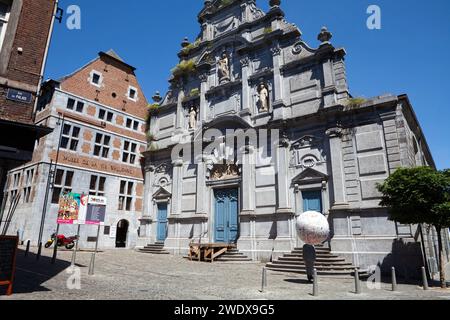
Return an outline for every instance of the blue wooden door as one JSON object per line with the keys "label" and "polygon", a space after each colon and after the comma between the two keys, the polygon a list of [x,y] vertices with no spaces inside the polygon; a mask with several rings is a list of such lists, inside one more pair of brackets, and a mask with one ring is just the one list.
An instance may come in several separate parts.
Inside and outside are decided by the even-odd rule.
{"label": "blue wooden door", "polygon": [[238,217],[238,189],[222,189],[215,191],[215,242],[220,243],[237,243],[239,228]]}
{"label": "blue wooden door", "polygon": [[322,195],[321,191],[306,191],[302,193],[303,197],[303,212],[310,211],[322,212]]}
{"label": "blue wooden door", "polygon": [[157,235],[157,241],[159,242],[163,242],[167,239],[167,235],[168,215],[167,204],[158,204],[158,214]]}

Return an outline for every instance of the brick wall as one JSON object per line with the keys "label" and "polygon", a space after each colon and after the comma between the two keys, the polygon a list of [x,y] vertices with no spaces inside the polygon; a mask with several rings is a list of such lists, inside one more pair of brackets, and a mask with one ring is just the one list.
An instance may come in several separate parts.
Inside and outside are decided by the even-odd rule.
{"label": "brick wall", "polygon": [[[55,0],[24,0],[17,27],[6,73],[1,76],[6,78],[10,84],[14,82],[29,88],[35,87],[39,86],[40,74],[44,58],[45,50],[53,14]],[[7,88],[0,85],[0,118],[5,120],[22,122],[31,124],[35,97],[35,94],[30,104],[19,103],[7,100],[6,97]],[[19,53],[17,48],[23,48],[23,52]]]}

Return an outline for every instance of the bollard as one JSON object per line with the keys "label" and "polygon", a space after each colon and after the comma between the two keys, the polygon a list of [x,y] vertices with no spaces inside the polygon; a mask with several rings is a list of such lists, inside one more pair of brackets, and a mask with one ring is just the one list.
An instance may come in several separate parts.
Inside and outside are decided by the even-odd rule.
{"label": "bollard", "polygon": [[425,267],[422,267],[422,272],[423,286],[423,290],[428,290],[429,288],[428,284],[428,280]]}
{"label": "bollard", "polygon": [[265,289],[266,286],[267,288],[267,271],[266,267],[263,268],[262,277],[262,287],[261,292],[264,293]]}
{"label": "bollard", "polygon": [[395,292],[398,290],[397,282],[396,273],[395,267],[392,267],[392,291]]}
{"label": "bollard", "polygon": [[29,252],[30,248],[30,245],[31,241],[29,240],[28,239],[25,253],[25,257],[28,257]]}
{"label": "bollard", "polygon": [[37,262],[39,259],[40,259],[42,250],[42,242],[40,242],[38,246],[38,251],[36,257]]}
{"label": "bollard", "polygon": [[313,276],[313,296],[315,297],[319,296],[318,279],[317,273],[317,269],[314,269]]}
{"label": "bollard", "polygon": [[359,274],[359,270],[357,269],[355,269],[355,294],[359,295],[360,293],[361,295],[361,284]]}
{"label": "bollard", "polygon": [[91,256],[91,258],[89,268],[88,275],[92,276],[94,275],[95,263],[95,255],[94,252]]}

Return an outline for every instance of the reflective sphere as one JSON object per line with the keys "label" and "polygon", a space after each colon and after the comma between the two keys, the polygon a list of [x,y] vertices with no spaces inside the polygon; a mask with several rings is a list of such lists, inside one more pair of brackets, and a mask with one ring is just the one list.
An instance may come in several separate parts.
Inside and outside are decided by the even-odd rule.
{"label": "reflective sphere", "polygon": [[329,238],[330,232],[330,227],[328,222],[325,216],[321,213],[312,211],[308,211],[300,215],[297,219],[297,231],[301,240],[305,243],[311,245],[317,245],[321,244]]}

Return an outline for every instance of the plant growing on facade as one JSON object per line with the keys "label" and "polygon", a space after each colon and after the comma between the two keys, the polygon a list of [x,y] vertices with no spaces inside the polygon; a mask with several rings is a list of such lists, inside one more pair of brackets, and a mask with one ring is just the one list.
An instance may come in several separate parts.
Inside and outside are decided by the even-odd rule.
{"label": "plant growing on facade", "polygon": [[200,90],[199,88],[195,88],[191,90],[189,96],[191,97],[195,97],[200,95]]}
{"label": "plant growing on facade", "polygon": [[427,224],[435,227],[438,237],[440,278],[441,288],[446,288],[445,269],[445,262],[442,237],[443,230],[450,227],[450,170],[437,171],[429,167],[420,167],[416,168],[407,168],[399,169],[387,179],[383,185],[377,185],[378,189],[383,195],[380,205],[389,208],[390,220],[405,224]]}
{"label": "plant growing on facade", "polygon": [[360,108],[362,104],[363,104],[367,101],[366,99],[361,97],[356,97],[358,98],[352,98],[348,99],[347,104],[346,102],[346,107],[350,109],[355,109]]}
{"label": "plant growing on facade", "polygon": [[191,59],[192,60],[184,60],[179,63],[176,67],[172,69],[172,74],[175,78],[187,76],[195,72],[196,68],[196,66],[195,61]]}
{"label": "plant growing on facade", "polygon": [[184,48],[182,49],[182,53],[185,54],[189,54],[191,50],[193,50],[199,47],[202,42],[200,38],[199,38],[193,43],[191,43]]}
{"label": "plant growing on facade", "polygon": [[273,31],[272,27],[266,27],[264,30],[264,34],[269,34]]}

